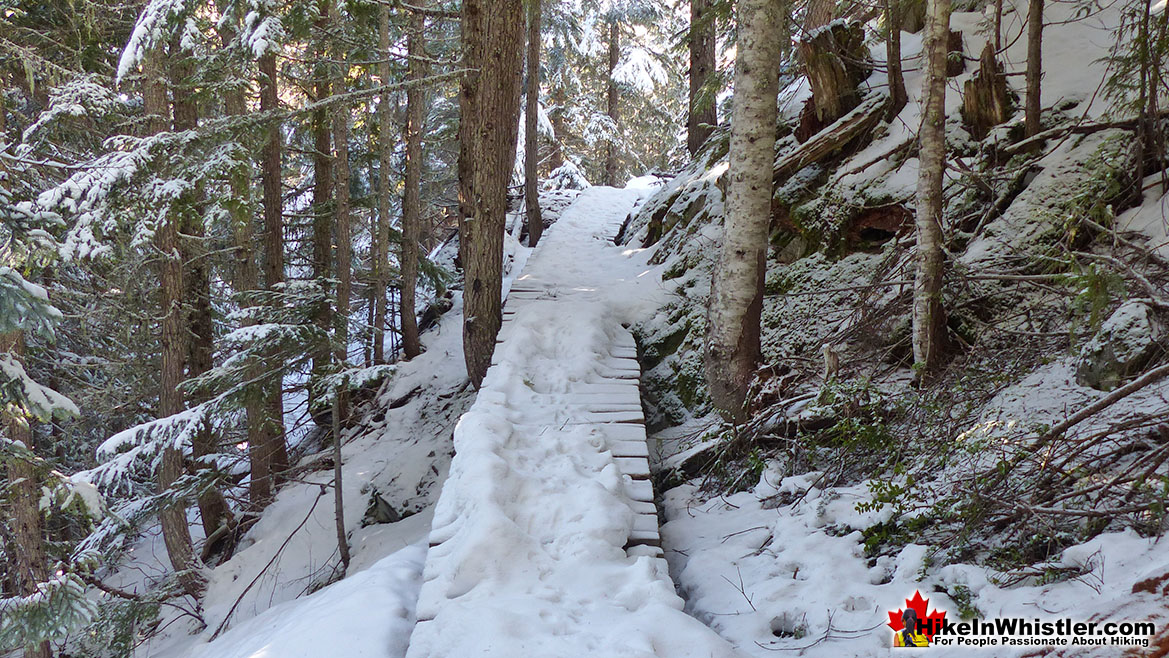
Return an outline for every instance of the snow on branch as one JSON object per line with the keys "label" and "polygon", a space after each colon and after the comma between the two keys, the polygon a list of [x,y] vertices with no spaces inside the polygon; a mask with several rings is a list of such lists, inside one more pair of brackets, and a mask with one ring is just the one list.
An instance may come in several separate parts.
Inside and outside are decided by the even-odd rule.
{"label": "snow on branch", "polygon": [[177,19],[184,13],[187,7],[187,0],[150,0],[140,15],[119,60],[115,81],[119,83],[145,59],[147,53],[158,44],[165,41],[165,29],[168,23]]}

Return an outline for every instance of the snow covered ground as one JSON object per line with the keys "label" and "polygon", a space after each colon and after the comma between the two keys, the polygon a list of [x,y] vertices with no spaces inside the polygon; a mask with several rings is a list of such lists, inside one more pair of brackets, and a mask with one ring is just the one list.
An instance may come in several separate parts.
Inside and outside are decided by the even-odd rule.
{"label": "snow covered ground", "polygon": [[544,238],[516,285],[543,290],[542,298],[520,305],[501,333],[494,360],[476,402],[455,429],[455,456],[436,511],[418,616],[407,656],[734,656],[729,644],[684,612],[663,559],[623,549],[635,523],[633,481],[623,474],[612,451],[613,433],[621,425],[604,424],[579,403],[582,391],[622,385],[610,376],[613,346],[631,338],[621,326],[658,288],[658,278],[640,254],[615,246],[609,241],[639,197],[638,192],[594,187],[585,191]]}

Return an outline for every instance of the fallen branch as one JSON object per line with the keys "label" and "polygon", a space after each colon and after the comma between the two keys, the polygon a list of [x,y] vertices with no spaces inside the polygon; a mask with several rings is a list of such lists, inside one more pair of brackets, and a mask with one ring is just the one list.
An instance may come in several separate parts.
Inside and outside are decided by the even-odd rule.
{"label": "fallen branch", "polygon": [[1106,409],[1135,392],[1155,383],[1169,375],[1169,364],[1165,364],[1148,372],[1077,412],[1052,428],[1036,441],[1028,450],[1033,453],[1043,448],[1051,441],[1061,436],[1077,424]]}

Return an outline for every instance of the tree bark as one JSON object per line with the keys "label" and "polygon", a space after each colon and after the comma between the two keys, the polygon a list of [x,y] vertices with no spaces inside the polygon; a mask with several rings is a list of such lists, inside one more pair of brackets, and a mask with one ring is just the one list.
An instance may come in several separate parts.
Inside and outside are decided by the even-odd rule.
{"label": "tree bark", "polygon": [[460,93],[461,107],[459,171],[459,187],[464,275],[464,354],[470,381],[478,389],[489,366],[501,320],[502,253],[507,187],[514,161],[518,129],[524,30],[523,0],[465,0],[462,15],[462,34],[465,66],[471,70],[463,76]]}
{"label": "tree bark", "polygon": [[710,0],[690,0],[690,13],[689,54],[690,59],[689,82],[689,97],[687,131],[687,145],[689,153],[693,156],[709,137],[717,123],[717,112],[714,93],[703,94],[703,91],[716,71],[716,54],[715,25],[713,17],[707,14]]}
{"label": "tree bark", "polygon": [[[10,456],[7,461],[7,475],[8,494],[12,525],[12,546],[15,550],[10,564],[4,570],[12,570],[12,577],[19,594],[27,596],[36,593],[38,584],[48,580],[47,559],[44,538],[44,525],[39,503],[41,496],[40,478],[33,463],[16,456]],[[2,411],[5,434],[12,441],[21,443],[30,450],[34,447],[29,419],[13,415],[14,407]],[[22,332],[10,332],[0,336],[0,353],[7,353],[19,358],[24,352]],[[50,644],[46,641],[23,649],[25,658],[51,658]]]}
{"label": "tree bark", "polygon": [[[388,233],[390,221],[390,173],[393,145],[390,135],[392,123],[391,92],[385,89],[380,96],[378,106],[378,175],[377,179],[378,209],[376,220],[371,220],[372,271],[373,281],[371,296],[371,325],[372,361],[377,364],[385,364],[385,329],[388,279]],[[379,57],[384,59],[378,66],[381,85],[389,85],[391,77],[389,24],[390,18],[388,5],[381,5],[378,11]]]}
{"label": "tree bark", "polygon": [[549,172],[554,171],[564,165],[563,143],[566,130],[565,115],[565,107],[567,103],[566,93],[562,85],[554,80],[552,84],[551,94],[552,106],[549,112],[554,134],[551,145],[551,151],[548,168]]}
{"label": "tree bark", "polygon": [[[407,88],[407,100],[405,184],[403,200],[402,235],[399,255],[401,276],[400,291],[400,322],[403,354],[407,360],[419,355],[421,350],[417,320],[416,300],[421,222],[421,179],[424,162],[422,143],[424,89],[418,84]],[[416,83],[426,76],[425,47],[425,16],[419,12],[411,15],[410,31],[407,36],[408,68],[408,80]]]}
{"label": "tree bark", "polygon": [[1026,71],[1025,112],[1025,137],[1029,138],[1041,131],[1041,87],[1042,65],[1042,40],[1044,0],[1029,0],[1027,46],[1028,57]]}
{"label": "tree bark", "polygon": [[[164,219],[155,229],[155,243],[159,253],[160,303],[162,314],[160,344],[159,417],[164,418],[184,411],[184,402],[179,387],[184,378],[186,347],[182,301],[183,285],[182,258],[179,245],[178,218],[171,216]],[[200,571],[201,565],[194,554],[184,504],[179,502],[160,512],[162,533],[169,559],[185,592],[197,599],[205,587],[205,578]],[[143,108],[149,118],[147,123],[149,134],[156,134],[166,131],[170,124],[170,111],[161,62],[162,52],[155,50],[147,55],[143,63]],[[164,449],[158,476],[160,493],[169,490],[184,473],[182,452],[177,447],[169,446]]]}
{"label": "tree bark", "polygon": [[[313,166],[312,273],[314,280],[323,281],[332,277],[333,207],[333,149],[329,111],[327,108],[318,108],[312,113],[311,122],[313,137]],[[316,38],[315,51],[319,59],[313,66],[314,95],[319,102],[331,96],[331,85],[326,37],[330,29],[329,11],[333,0],[317,0],[318,15],[314,23]],[[315,377],[320,377],[329,367],[332,361],[332,354],[327,344],[323,344],[314,352],[312,371]],[[316,323],[322,332],[329,332],[331,321],[329,304],[323,303],[317,311]],[[322,407],[316,403],[316,387],[310,387],[310,408],[316,421],[320,424],[323,414],[316,412]]]}
{"label": "tree bark", "polygon": [[609,22],[608,35],[607,84],[607,114],[611,121],[614,128],[618,133],[614,135],[607,145],[603,185],[617,186],[619,166],[618,156],[620,124],[619,91],[615,76],[615,72],[620,60],[620,35],[618,23],[615,19]]}
{"label": "tree bark", "polygon": [[943,205],[943,186],[946,154],[944,133],[946,80],[946,64],[949,38],[950,0],[929,0],[925,41],[923,50],[924,76],[922,94],[922,117],[919,130],[920,158],[916,211],[917,248],[913,311],[912,345],[918,376],[925,377],[932,373],[940,362],[945,340],[945,313],[941,301],[944,260],[941,224]]}
{"label": "tree bark", "polygon": [[897,116],[907,103],[907,93],[903,76],[900,35],[901,31],[901,22],[900,0],[883,0],[886,23],[888,33],[886,41],[887,76],[890,98],[890,103],[886,117],[891,121]]}
{"label": "tree bark", "polygon": [[529,247],[536,247],[542,235],[543,225],[538,198],[538,179],[537,170],[539,158],[538,137],[538,123],[540,75],[541,17],[541,0],[528,0],[528,21],[527,82],[525,116],[525,204],[529,235]]}
{"label": "tree bark", "polygon": [[806,9],[804,25],[804,32],[807,33],[824,26],[832,21],[835,13],[836,0],[809,0],[806,5]]}
{"label": "tree bark", "polygon": [[738,6],[739,39],[735,70],[726,215],[723,241],[711,288],[705,356],[707,380],[713,404],[729,419],[739,423],[745,419],[747,390],[761,354],[760,323],[766,266],[765,261],[772,189],[778,83],[773,66],[779,55],[780,45],[777,37],[782,5],[778,0],[741,0]]}
{"label": "tree bark", "polygon": [[[349,134],[350,107],[347,103],[339,102],[332,105],[332,127],[335,152],[334,218],[336,235],[336,260],[337,280],[335,320],[335,337],[336,363],[341,369],[346,366],[349,343],[349,316],[352,285],[350,172],[348,140]],[[342,39],[338,39],[333,54],[335,68],[333,90],[338,94],[344,94],[347,69],[345,46]],[[340,11],[336,3],[331,1],[329,10],[333,29],[340,31],[343,27]]]}
{"label": "tree bark", "polygon": [[[263,148],[261,173],[263,192],[264,231],[262,269],[265,288],[273,291],[284,282],[282,179],[282,131],[278,124],[270,128]],[[250,501],[255,508],[262,508],[271,501],[274,485],[279,482],[281,473],[289,467],[283,416],[282,378],[278,373],[271,381],[265,383],[262,398],[264,413],[262,428],[263,443],[258,447],[257,461],[261,463],[260,474],[253,470],[251,477]],[[276,52],[266,52],[259,58],[260,108],[262,112],[274,112],[279,108]]]}
{"label": "tree bark", "polygon": [[[209,371],[213,366],[214,342],[214,327],[212,315],[210,274],[203,219],[204,193],[199,185],[179,202],[182,215],[179,244],[183,270],[183,306],[188,334],[186,378],[193,379]],[[172,41],[171,80],[173,103],[173,125],[176,132],[196,129],[198,125],[198,108],[193,91],[184,87],[194,76],[194,53],[181,49],[179,39]],[[219,487],[210,487],[197,500],[205,537],[209,537],[222,526],[232,523],[232,513]],[[217,452],[217,441],[209,425],[205,423],[192,438],[192,455],[196,459]],[[191,400],[196,403],[205,401],[206,395]]]}
{"label": "tree bark", "polygon": [[[255,256],[255,229],[252,213],[253,196],[249,167],[241,166],[232,171],[229,182],[232,197],[236,202],[230,206],[233,256],[231,271],[232,285],[238,295],[259,289],[259,273]],[[264,392],[267,384],[253,383],[245,393],[244,405],[246,418],[249,463],[252,480],[250,495],[253,506],[257,506],[257,485],[269,486],[266,497],[270,499],[270,474],[264,448],[266,440],[265,427],[268,423]],[[243,116],[247,111],[245,93],[242,88],[233,87],[224,95],[225,113],[229,116]],[[258,382],[263,376],[263,365],[256,363],[248,368],[245,376],[249,382]],[[235,31],[224,35],[222,39],[225,44],[232,43]],[[249,326],[255,321],[248,321]]]}

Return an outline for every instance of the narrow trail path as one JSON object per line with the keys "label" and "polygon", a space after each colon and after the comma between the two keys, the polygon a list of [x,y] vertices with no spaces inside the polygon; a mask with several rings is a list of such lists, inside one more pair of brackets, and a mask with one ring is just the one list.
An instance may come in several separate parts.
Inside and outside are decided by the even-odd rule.
{"label": "narrow trail path", "polygon": [[684,613],[661,552],[638,386],[639,370],[633,336],[622,325],[636,301],[649,268],[611,240],[637,199],[636,191],[593,188],[586,190],[549,231],[511,287],[493,363],[472,408],[460,419],[454,438],[456,452],[435,513],[409,658],[481,656],[521,657],[588,656],[732,656],[737,654],[709,628]]}

